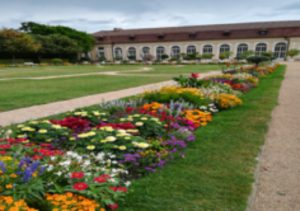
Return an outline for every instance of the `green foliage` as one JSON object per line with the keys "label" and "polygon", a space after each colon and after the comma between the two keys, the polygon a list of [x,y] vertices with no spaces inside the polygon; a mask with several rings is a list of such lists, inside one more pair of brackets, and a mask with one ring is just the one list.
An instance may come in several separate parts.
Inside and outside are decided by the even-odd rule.
{"label": "green foliage", "polygon": [[227,51],[222,53],[219,55],[219,57],[221,60],[228,59],[232,54],[232,52]]}
{"label": "green foliage", "polygon": [[296,49],[290,49],[287,53],[287,55],[291,57],[292,58],[298,55],[299,55],[300,51],[300,50]]}
{"label": "green foliage", "polygon": [[40,24],[32,22],[25,22],[20,25],[22,25],[20,29],[25,32],[36,35],[42,35],[46,36],[56,34],[65,36],[75,41],[80,48],[81,48],[83,52],[87,52],[91,50],[94,46],[95,42],[94,38],[90,35],[84,32],[79,31],[68,27],[62,26],[52,26]]}
{"label": "green foliage", "polygon": [[170,103],[172,101],[182,101],[190,103],[198,107],[205,105],[205,106],[211,103],[211,100],[210,100],[206,98],[201,98],[198,96],[188,92],[178,93],[164,93],[156,92],[152,92],[144,95],[144,99],[147,101],[152,102],[166,103]]}
{"label": "green foliage", "polygon": [[165,54],[164,53],[161,57],[162,60],[165,60],[169,58],[169,55]]}
{"label": "green foliage", "polygon": [[76,41],[64,35],[57,34],[53,34],[48,36],[42,35],[36,35],[35,37],[38,42],[41,43],[42,48],[40,49],[39,54],[40,56],[48,58],[58,57],[61,58],[65,58],[76,57],[78,53],[83,51],[84,50],[80,47]]}
{"label": "green foliage", "polygon": [[63,63],[64,63],[62,59],[56,58],[55,58],[51,60],[51,63],[54,65],[63,65]]}
{"label": "green foliage", "polygon": [[205,80],[199,80],[196,78],[189,77],[185,77],[181,75],[178,77],[174,77],[173,80],[177,82],[181,87],[190,87],[197,88],[205,86],[209,83],[210,83],[209,81]]}
{"label": "green foliage", "polygon": [[205,53],[201,55],[201,58],[204,59],[213,59],[211,58],[215,55],[209,53]]}
{"label": "green foliage", "polygon": [[247,58],[247,60],[249,63],[253,63],[257,65],[258,65],[263,62],[269,61],[270,59],[269,57],[265,56],[251,56]]}
{"label": "green foliage", "polygon": [[0,55],[8,55],[14,58],[15,57],[22,54],[29,54],[37,52],[40,48],[41,47],[39,43],[30,36],[12,29],[2,29],[4,30],[0,30]]}
{"label": "green foliage", "polygon": [[255,54],[255,52],[251,50],[247,51],[246,51],[240,54],[237,58],[239,60],[246,59],[250,56],[256,55]]}

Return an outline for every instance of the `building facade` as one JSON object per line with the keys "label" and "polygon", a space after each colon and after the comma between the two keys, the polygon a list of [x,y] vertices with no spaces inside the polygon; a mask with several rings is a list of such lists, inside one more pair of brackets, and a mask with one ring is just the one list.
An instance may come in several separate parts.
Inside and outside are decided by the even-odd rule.
{"label": "building facade", "polygon": [[219,59],[221,54],[226,52],[230,52],[230,58],[235,58],[247,51],[252,51],[259,55],[265,52],[272,52],[277,59],[284,59],[289,49],[300,49],[300,21],[280,21],[276,22],[267,22],[247,23],[197,26],[181,27],[158,28],[140,29],[130,29],[126,30],[117,28],[111,31],[101,31],[93,34],[96,40],[96,45],[91,54],[93,60],[98,61],[104,59],[108,61],[127,60],[144,60],[145,56],[150,55],[155,60],[162,60],[166,54],[171,58],[176,58],[183,53],[189,55],[197,53],[201,55],[206,54],[213,54],[213,59]]}

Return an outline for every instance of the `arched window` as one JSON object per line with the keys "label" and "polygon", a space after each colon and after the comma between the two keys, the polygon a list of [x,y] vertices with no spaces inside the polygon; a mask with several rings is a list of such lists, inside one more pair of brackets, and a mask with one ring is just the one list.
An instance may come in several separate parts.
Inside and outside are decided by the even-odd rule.
{"label": "arched window", "polygon": [[114,49],[114,58],[117,60],[122,60],[123,59],[122,50],[122,49],[118,47]]}
{"label": "arched window", "polygon": [[148,47],[143,47],[142,52],[143,56],[146,56],[150,54],[150,48]]}
{"label": "arched window", "polygon": [[165,48],[161,46],[159,46],[158,48],[157,46],[156,52],[156,56],[157,60],[162,60],[162,58],[165,53]]}
{"label": "arched window", "polygon": [[212,45],[205,45],[203,48],[203,54],[212,54],[213,53],[213,49]]}
{"label": "arched window", "polygon": [[287,44],[282,42],[281,43],[277,43],[275,47],[274,56],[277,58],[285,58],[287,50]]}
{"label": "arched window", "polygon": [[188,46],[187,49],[187,55],[192,55],[196,54],[196,47],[192,45],[190,46]]}
{"label": "arched window", "polygon": [[239,44],[237,48],[237,57],[240,58],[240,56],[244,53],[248,51],[248,45],[244,43],[240,44]]}
{"label": "arched window", "polygon": [[98,58],[101,60],[105,60],[105,51],[104,47],[98,47]]}
{"label": "arched window", "polygon": [[128,50],[128,59],[131,60],[135,61],[136,59],[136,48],[132,47],[131,46]]}
{"label": "arched window", "polygon": [[224,44],[220,46],[220,54],[228,52],[230,52],[230,46],[228,44]]}
{"label": "arched window", "polygon": [[267,51],[267,44],[263,43],[258,43],[256,46],[255,52],[257,56],[258,54],[259,56],[263,54],[262,53]]}
{"label": "arched window", "polygon": [[180,53],[181,51],[179,46],[173,46],[171,50],[171,56],[174,58],[179,58],[180,57]]}

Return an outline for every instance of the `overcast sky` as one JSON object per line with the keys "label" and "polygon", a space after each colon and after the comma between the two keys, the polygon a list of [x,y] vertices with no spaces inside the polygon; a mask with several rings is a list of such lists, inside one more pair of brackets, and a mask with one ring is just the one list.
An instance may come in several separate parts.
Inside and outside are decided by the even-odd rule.
{"label": "overcast sky", "polygon": [[28,21],[33,21],[53,25],[65,25],[89,32],[95,32],[101,30],[108,30],[115,27],[128,28],[142,28],[169,26],[193,25],[223,23],[248,22],[259,21],[282,20],[300,20],[300,0],[204,0],[104,0],[0,0],[0,28],[18,28],[21,22]]}

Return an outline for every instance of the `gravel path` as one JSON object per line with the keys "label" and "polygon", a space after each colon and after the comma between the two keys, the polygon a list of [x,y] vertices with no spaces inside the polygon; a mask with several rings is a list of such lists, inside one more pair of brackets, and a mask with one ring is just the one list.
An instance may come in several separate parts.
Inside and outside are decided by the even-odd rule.
{"label": "gravel path", "polygon": [[288,64],[286,75],[281,88],[279,98],[279,104],[274,110],[272,114],[272,118],[266,138],[266,142],[261,155],[259,164],[254,192],[249,206],[248,211],[300,211],[300,63],[286,63]]}
{"label": "gravel path", "polygon": [[[69,100],[40,105],[9,111],[0,113],[0,126],[7,126],[11,124],[20,123],[30,120],[35,119],[46,117],[52,115],[58,114],[76,109],[93,105],[98,104],[104,101],[109,101],[122,98],[139,94],[145,91],[154,90],[161,88],[163,86],[172,85],[176,83],[173,81],[168,81],[164,82],[159,83],[146,85],[122,90],[105,93],[87,96]],[[219,71],[211,71],[213,72],[202,73],[200,77],[204,77],[212,75],[222,73]]]}

